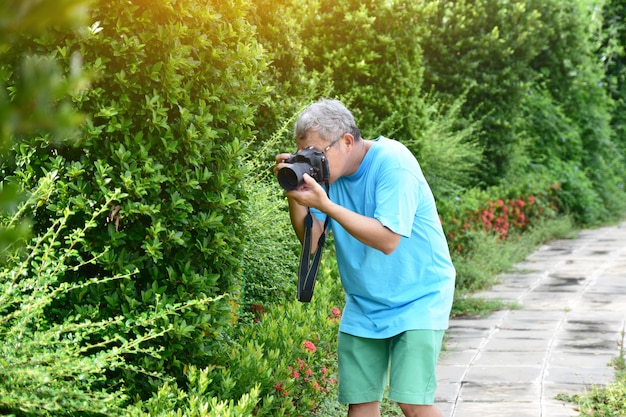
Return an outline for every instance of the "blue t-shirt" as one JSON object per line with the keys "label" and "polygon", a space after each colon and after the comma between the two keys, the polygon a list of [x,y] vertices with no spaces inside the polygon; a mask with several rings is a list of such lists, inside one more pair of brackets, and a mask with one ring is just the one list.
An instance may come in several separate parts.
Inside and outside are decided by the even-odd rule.
{"label": "blue t-shirt", "polygon": [[340,325],[340,331],[360,337],[375,338],[388,338],[407,330],[424,329],[442,330],[447,328],[453,298],[455,273],[432,193],[415,158],[405,146],[394,140],[381,137],[374,141],[357,171],[353,175],[341,177],[330,186],[329,194],[332,201],[357,213],[379,220],[381,224],[402,237],[396,250],[389,255],[362,243],[348,233],[337,222],[331,221],[341,281],[346,293],[346,303]]}

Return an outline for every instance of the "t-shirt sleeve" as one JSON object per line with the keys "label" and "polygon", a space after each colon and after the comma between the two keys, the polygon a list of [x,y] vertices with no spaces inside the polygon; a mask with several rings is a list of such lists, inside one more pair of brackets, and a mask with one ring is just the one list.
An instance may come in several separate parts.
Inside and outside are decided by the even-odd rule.
{"label": "t-shirt sleeve", "polygon": [[397,166],[385,170],[378,178],[376,188],[376,207],[374,217],[381,222],[382,225],[388,228],[392,231],[405,237],[410,237],[418,204],[418,200],[420,183],[417,174],[406,168]]}

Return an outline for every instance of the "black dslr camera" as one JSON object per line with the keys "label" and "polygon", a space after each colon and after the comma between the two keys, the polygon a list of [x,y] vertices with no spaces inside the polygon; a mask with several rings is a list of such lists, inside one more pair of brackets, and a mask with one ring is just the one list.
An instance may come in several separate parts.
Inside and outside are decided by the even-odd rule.
{"label": "black dslr camera", "polygon": [[307,173],[319,183],[328,183],[329,179],[329,169],[327,160],[324,153],[312,147],[308,147],[299,151],[284,162],[290,164],[280,169],[277,176],[279,183],[284,190],[291,191],[303,184],[303,174]]}

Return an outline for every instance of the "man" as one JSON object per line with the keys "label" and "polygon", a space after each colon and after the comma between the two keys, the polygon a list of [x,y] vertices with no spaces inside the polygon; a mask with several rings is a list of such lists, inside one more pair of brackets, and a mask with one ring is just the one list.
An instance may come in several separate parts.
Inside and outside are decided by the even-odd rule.
{"label": "man", "polygon": [[[375,140],[362,139],[351,112],[338,101],[324,99],[311,105],[303,111],[296,122],[295,133],[298,150],[313,147],[324,153],[329,165],[330,176],[328,192],[309,175],[304,174],[304,184],[292,191],[287,191],[291,223],[300,241],[304,236],[304,219],[310,207],[314,215],[311,252],[323,230],[325,217],[330,216],[329,228],[333,232],[339,271],[346,294],[346,301],[340,325],[338,342],[339,388],[339,402],[349,404],[348,417],[380,416],[379,405],[388,382],[388,397],[399,404],[406,417],[441,417],[440,413],[433,404],[436,385],[435,370],[453,299],[455,273],[431,191],[414,156],[399,142],[382,137]],[[278,154],[276,158],[275,173],[284,166],[290,154]]]}

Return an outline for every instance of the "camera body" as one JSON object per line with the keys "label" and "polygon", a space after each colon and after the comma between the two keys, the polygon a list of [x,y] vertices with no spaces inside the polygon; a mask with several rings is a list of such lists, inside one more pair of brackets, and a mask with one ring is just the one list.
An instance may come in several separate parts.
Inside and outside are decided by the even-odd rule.
{"label": "camera body", "polygon": [[303,174],[308,174],[319,183],[328,183],[330,175],[328,163],[324,153],[312,147],[308,147],[299,151],[284,162],[290,165],[281,168],[278,172],[277,177],[282,188],[288,191],[294,190],[304,183],[303,178]]}

